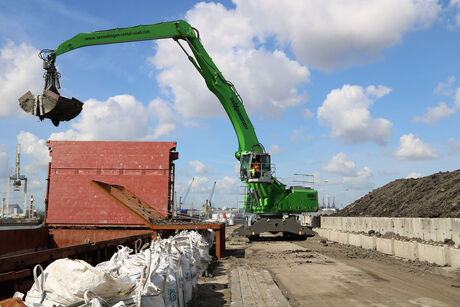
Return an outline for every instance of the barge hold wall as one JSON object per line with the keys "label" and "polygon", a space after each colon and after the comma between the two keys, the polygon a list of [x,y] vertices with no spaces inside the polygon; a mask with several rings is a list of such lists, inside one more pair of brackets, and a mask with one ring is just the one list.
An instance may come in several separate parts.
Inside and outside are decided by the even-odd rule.
{"label": "barge hold wall", "polygon": [[49,168],[48,185],[46,201],[46,226],[51,227],[76,227],[80,226],[127,227],[136,227],[142,225],[139,220],[132,216],[90,185],[91,180],[96,180],[123,186],[127,188],[161,213],[167,216],[173,202],[174,190],[174,162],[178,157],[176,150],[176,142],[107,142],[85,141],[48,141],[47,144],[50,149],[51,162]]}
{"label": "barge hold wall", "polygon": [[4,231],[0,231],[0,240],[4,249],[0,249],[0,298],[10,297],[17,290],[23,290],[31,286],[32,269],[37,264],[47,265],[50,261],[63,257],[83,259],[94,264],[108,259],[120,244],[133,245],[136,240],[141,239],[145,242],[151,240],[153,231],[100,192],[91,186],[91,180],[98,180],[127,187],[151,206],[166,217],[173,203],[175,166],[174,162],[178,157],[176,142],[97,142],[75,141],[47,141],[50,151],[51,161],[49,165],[47,190],[45,202],[46,208],[45,226],[40,229]]}

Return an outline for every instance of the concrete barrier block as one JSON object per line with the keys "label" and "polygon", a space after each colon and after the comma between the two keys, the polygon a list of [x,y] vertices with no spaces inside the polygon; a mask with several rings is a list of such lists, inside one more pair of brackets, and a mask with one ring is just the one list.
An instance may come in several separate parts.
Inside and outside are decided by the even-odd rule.
{"label": "concrete barrier block", "polygon": [[383,234],[391,232],[410,238],[419,238],[423,240],[430,240],[442,242],[446,239],[452,239],[456,244],[460,243],[460,218],[395,218],[373,217],[321,217],[322,228],[339,231],[358,232],[366,232],[372,229]]}
{"label": "concrete barrier block", "polygon": [[454,218],[456,219],[452,219],[451,225],[452,229],[452,233],[451,238],[458,246],[460,243],[460,218]]}
{"label": "concrete barrier block", "polygon": [[454,268],[460,268],[460,249],[449,247],[449,265],[450,265]]}
{"label": "concrete barrier block", "polygon": [[333,221],[329,218],[322,216],[320,217],[321,221],[321,228],[327,229],[331,229],[331,221]]}
{"label": "concrete barrier block", "polygon": [[383,253],[390,255],[394,255],[393,241],[395,241],[392,239],[376,238],[376,250]]}
{"label": "concrete barrier block", "polygon": [[348,241],[350,245],[361,247],[361,235],[357,234],[352,234],[351,232],[348,236]]}
{"label": "concrete barrier block", "polygon": [[338,242],[342,244],[349,244],[348,238],[349,234],[350,233],[344,232],[339,232],[338,237]]}
{"label": "concrete barrier block", "polygon": [[437,246],[419,243],[418,244],[418,257],[420,261],[426,261],[428,262],[437,264],[442,266],[447,265],[447,260],[446,249],[442,246]]}
{"label": "concrete barrier block", "polygon": [[312,230],[318,234],[318,236],[323,236],[322,234],[324,233],[324,229],[318,228],[313,228]]}
{"label": "concrete barrier block", "polygon": [[339,234],[341,234],[337,231],[333,230],[330,231],[329,240],[336,242],[339,242]]}
{"label": "concrete barrier block", "polygon": [[417,249],[417,242],[408,242],[404,241],[394,240],[393,245],[394,251],[394,255],[403,258],[412,260],[416,260],[418,256],[417,255],[418,250]]}
{"label": "concrete barrier block", "polygon": [[361,237],[361,244],[362,248],[375,250],[376,248],[376,238],[374,237],[364,235],[360,235]]}
{"label": "concrete barrier block", "polygon": [[318,228],[314,228],[313,230],[318,233],[319,236],[325,239],[329,240],[329,236],[330,230],[326,229]]}

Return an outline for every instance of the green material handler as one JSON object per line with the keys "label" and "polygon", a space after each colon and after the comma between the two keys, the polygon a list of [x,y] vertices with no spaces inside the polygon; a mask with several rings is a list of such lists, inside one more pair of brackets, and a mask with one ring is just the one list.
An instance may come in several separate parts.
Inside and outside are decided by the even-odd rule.
{"label": "green material handler", "polygon": [[[267,232],[277,233],[281,232],[288,236],[304,237],[315,235],[309,227],[300,225],[299,217],[306,212],[314,212],[318,210],[318,200],[317,191],[308,187],[298,186],[288,188],[272,175],[272,167],[270,157],[256,136],[254,128],[243,105],[242,100],[232,83],[225,79],[208,54],[201,43],[198,31],[185,21],[181,20],[150,25],[145,25],[79,34],[61,44],[54,50],[42,50],[40,57],[44,60],[45,78],[45,85],[43,94],[35,96],[28,92],[19,99],[20,105],[26,112],[37,116],[41,119],[48,118],[57,126],[60,121],[70,120],[77,116],[82,110],[82,103],[74,98],[70,99],[60,96],[58,90],[60,76],[55,67],[56,57],[78,48],[89,46],[168,38],[176,41],[185,53],[190,61],[202,76],[209,90],[216,95],[226,112],[232,124],[238,139],[238,149],[234,155],[240,162],[240,177],[247,187],[247,192],[244,198],[244,210],[254,215],[247,217],[242,227],[238,230],[239,234],[247,236],[251,239],[257,239],[260,233]],[[188,44],[192,53],[190,55],[180,42]]]}

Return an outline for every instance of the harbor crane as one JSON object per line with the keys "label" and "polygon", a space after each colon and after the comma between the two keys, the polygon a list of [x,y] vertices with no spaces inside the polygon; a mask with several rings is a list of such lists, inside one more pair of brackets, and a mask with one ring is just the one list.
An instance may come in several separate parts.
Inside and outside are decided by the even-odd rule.
{"label": "harbor crane", "polygon": [[23,211],[22,215],[26,217],[27,199],[27,179],[25,175],[20,175],[20,144],[17,144],[16,149],[16,159],[15,168],[12,174],[8,176],[7,183],[7,187],[6,204],[7,208],[10,203],[10,191],[12,185],[14,191],[19,192],[22,185],[24,194],[23,205]]}
{"label": "harbor crane", "polygon": [[179,210],[183,209],[182,208],[182,206],[185,202],[185,201],[187,198],[189,194],[194,181],[195,177],[193,177],[187,188],[187,189],[183,197],[181,195],[179,202]]}

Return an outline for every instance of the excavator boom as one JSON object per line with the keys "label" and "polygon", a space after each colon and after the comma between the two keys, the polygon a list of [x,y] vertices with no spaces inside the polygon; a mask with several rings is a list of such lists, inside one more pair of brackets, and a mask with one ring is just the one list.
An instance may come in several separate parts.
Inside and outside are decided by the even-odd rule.
{"label": "excavator boom", "polygon": [[[239,147],[236,155],[238,160],[242,152],[254,151],[259,152],[264,151],[258,140],[253,126],[243,106],[242,101],[233,85],[225,79],[204,48],[201,43],[198,32],[185,21],[180,20],[172,22],[165,22],[156,24],[114,29],[87,33],[81,33],[62,43],[54,50],[43,50],[46,54],[42,56],[46,66],[51,67],[52,76],[48,75],[48,79],[55,80],[58,75],[55,71],[54,64],[57,56],[82,47],[138,41],[163,39],[168,38],[177,41],[195,67],[205,80],[208,87],[219,99],[230,119],[238,137]],[[63,104],[70,108],[61,111],[52,113],[54,105],[43,110],[53,114],[50,120],[58,121],[62,118],[69,120],[77,116],[76,111],[72,112],[73,117],[68,116],[60,116],[71,108],[76,109],[67,102],[71,100],[63,97],[53,97],[49,90],[39,97],[47,101],[57,101],[54,108],[59,109]],[[178,40],[185,41],[189,46],[193,56],[188,54]],[[53,85],[52,92],[57,94],[56,83],[49,81],[45,86],[45,90]],[[28,110],[21,102],[21,106],[29,114],[33,108],[29,106],[38,104],[30,100]],[[21,100],[32,99],[30,94]],[[61,105],[58,99],[64,100]]]}
{"label": "excavator boom", "polygon": [[80,33],[59,45],[57,49],[54,50],[54,54],[58,56],[78,48],[89,46],[139,41],[170,38],[175,39],[196,38],[196,34],[192,27],[185,21],[179,20],[180,21],[158,23],[150,25],[141,25],[133,27],[112,29],[87,33]]}
{"label": "excavator boom", "polygon": [[[259,142],[252,124],[247,114],[240,96],[231,82],[227,81],[217,67],[201,43],[198,31],[184,20],[148,25],[144,25],[78,34],[61,44],[54,50],[43,50],[40,55],[44,62],[44,67],[46,71],[44,92],[40,95],[33,95],[29,92],[19,99],[20,105],[26,112],[37,116],[41,119],[50,118],[56,126],[63,120],[70,120],[76,117],[82,109],[82,103],[74,98],[70,99],[60,96],[58,90],[60,76],[55,66],[56,57],[82,47],[148,40],[167,39],[175,40],[204,79],[208,89],[216,95],[230,119],[238,139],[238,149],[234,155],[240,162],[240,178],[247,186],[248,192],[245,198],[244,206],[248,212],[281,216],[286,213],[298,213],[308,211],[316,211],[318,207],[317,192],[311,189],[291,188],[287,190],[285,185],[272,176],[270,156]],[[299,233],[297,227],[293,230],[287,226],[287,231],[303,234],[307,233],[302,229]],[[182,42],[187,44],[189,49],[183,47]]]}

